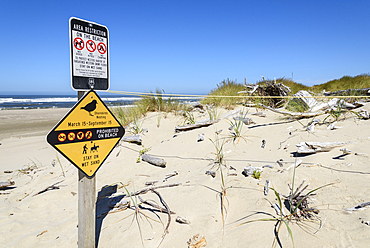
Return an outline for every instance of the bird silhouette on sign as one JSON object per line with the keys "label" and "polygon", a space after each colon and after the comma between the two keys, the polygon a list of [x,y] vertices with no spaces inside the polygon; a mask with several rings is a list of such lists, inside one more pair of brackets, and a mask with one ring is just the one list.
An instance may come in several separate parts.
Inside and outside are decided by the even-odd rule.
{"label": "bird silhouette on sign", "polygon": [[98,101],[94,100],[93,101],[87,104],[86,106],[80,108],[85,110],[88,111],[90,116],[94,116],[90,113],[96,109],[96,106],[97,102]]}

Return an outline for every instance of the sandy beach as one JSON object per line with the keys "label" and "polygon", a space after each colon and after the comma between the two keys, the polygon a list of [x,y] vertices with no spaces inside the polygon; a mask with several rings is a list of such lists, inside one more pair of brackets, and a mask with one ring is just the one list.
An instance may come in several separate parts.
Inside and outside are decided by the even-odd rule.
{"label": "sandy beach", "polygon": [[[244,139],[232,141],[229,129],[232,115],[210,126],[175,134],[175,127],[183,123],[183,117],[172,114],[162,114],[158,128],[158,113],[149,113],[142,121],[142,127],[149,131],[142,134],[142,146],[132,143],[120,142],[96,174],[97,204],[96,232],[98,247],[158,247],[188,247],[187,241],[195,235],[203,236],[207,247],[271,247],[274,241],[276,221],[261,221],[242,224],[248,221],[277,217],[276,211],[271,206],[278,202],[272,189],[264,196],[265,180],[270,179],[270,186],[283,195],[290,195],[289,185],[293,180],[293,169],[285,170],[298,159],[303,160],[295,170],[294,189],[305,179],[309,186],[304,192],[326,185],[331,184],[316,191],[309,201],[309,206],[320,211],[310,220],[302,218],[298,221],[288,221],[296,247],[367,247],[370,228],[365,222],[370,220],[370,209],[351,211],[347,209],[369,201],[368,190],[370,175],[370,120],[360,120],[351,114],[337,122],[338,129],[332,130],[327,129],[330,118],[323,124],[317,124],[313,133],[308,131],[298,122],[267,110],[239,107],[233,110],[218,109],[220,116],[228,116],[238,110],[248,111],[247,118],[252,118],[255,124],[244,125],[242,131]],[[35,110],[0,110],[0,182],[15,181],[15,185],[0,190],[0,247],[78,247],[78,233],[78,170],[46,143],[46,135],[69,109],[39,109]],[[173,213],[167,233],[162,241],[163,233],[168,221],[168,215],[160,211],[149,211],[150,206],[143,203],[137,219],[133,208],[106,214],[110,209],[107,202],[116,196],[123,198],[118,193],[126,193],[123,184],[131,193],[146,188],[146,182],[158,181],[154,186],[180,184],[176,186],[156,189]],[[296,144],[302,142],[345,142],[345,144],[328,151],[295,157],[297,149]],[[211,140],[215,141],[219,130],[223,131],[217,136],[228,143],[223,144],[224,164],[222,168],[226,192],[225,198],[220,198],[222,181],[218,164],[214,163],[216,149]],[[139,151],[148,148],[147,154],[166,160],[166,168],[156,167],[144,161],[138,163]],[[278,243],[283,247],[293,247],[292,240],[284,223],[280,229]],[[259,180],[242,174],[244,168],[249,165],[264,168]],[[156,194],[149,192],[133,198],[137,202],[141,200],[163,205]],[[182,224],[174,220],[179,216],[187,220],[190,224]],[[207,119],[205,115],[195,111],[196,120]],[[266,112],[266,117],[250,115],[258,111]],[[36,194],[56,183],[59,187]],[[215,171],[216,177],[208,176],[205,171]],[[313,118],[299,121],[306,126]],[[204,141],[197,142],[199,134],[204,134]],[[350,150],[351,154],[343,155],[342,148]],[[370,111],[368,104],[361,108]],[[315,117],[323,120],[327,115]],[[277,160],[281,161],[282,166],[278,166]],[[178,175],[168,176],[176,171]],[[130,135],[127,129],[125,136]]]}

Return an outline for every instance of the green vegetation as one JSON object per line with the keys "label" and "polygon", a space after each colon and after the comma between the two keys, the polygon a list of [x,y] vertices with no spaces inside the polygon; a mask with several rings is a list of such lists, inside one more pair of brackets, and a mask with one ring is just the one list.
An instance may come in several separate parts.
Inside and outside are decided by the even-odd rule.
{"label": "green vegetation", "polygon": [[[243,220],[243,222],[233,227],[238,227],[243,225],[252,223],[257,222],[263,222],[270,221],[275,222],[275,231],[274,229],[275,236],[272,247],[276,247],[280,243],[279,236],[280,229],[282,225],[285,225],[291,239],[293,247],[295,247],[293,233],[290,227],[290,224],[295,223],[303,228],[305,224],[304,222],[317,223],[319,226],[315,233],[322,228],[323,223],[317,215],[320,211],[313,207],[307,205],[309,204],[308,200],[311,196],[316,195],[315,192],[322,188],[335,184],[333,183],[326,184],[309,191],[306,195],[302,192],[307,188],[309,184],[303,187],[305,180],[294,190],[295,174],[295,167],[293,173],[293,178],[289,196],[284,196],[280,193],[273,187],[268,187],[274,192],[277,202],[275,204],[266,199],[270,203],[271,207],[275,209],[276,213],[276,216],[258,219],[244,221],[245,217],[239,220]],[[284,207],[290,212],[287,214],[284,213]],[[271,216],[271,214],[262,212],[265,215]],[[259,211],[257,214],[261,214]]]}
{"label": "green vegetation", "polygon": [[256,169],[253,173],[252,177],[256,179],[260,179],[262,171],[257,170]]}
{"label": "green vegetation", "polygon": [[[177,99],[174,99],[170,97],[163,97],[164,90],[157,89],[155,93],[151,92],[147,94],[142,96],[133,106],[113,106],[111,109],[113,113],[123,126],[126,126],[133,122],[133,133],[141,133],[141,124],[139,121],[139,119],[145,116],[149,112],[154,112],[165,113],[174,112],[176,113],[181,110],[185,110],[187,107]],[[159,113],[157,123],[158,121],[157,127],[160,123],[161,114]]]}
{"label": "green vegetation", "polygon": [[[233,109],[234,106],[241,101],[244,101],[238,96],[242,95],[236,93],[241,92],[245,88],[243,84],[240,84],[235,81],[230,81],[228,78],[227,80],[223,80],[220,84],[217,85],[217,89],[212,90],[208,95],[208,96],[200,102],[203,104],[211,104],[217,106],[224,107],[227,109]],[[236,96],[238,97],[218,97],[220,96]]]}
{"label": "green vegetation", "polygon": [[317,92],[317,93],[323,91],[321,90],[330,91],[334,91],[352,89],[359,89],[366,88],[370,87],[370,74],[362,74],[354,77],[348,76],[343,76],[342,78],[338,79],[332,80],[326,83],[318,85],[315,85],[311,87],[312,91]]}
{"label": "green vegetation", "polygon": [[[158,117],[158,127],[162,117],[162,113],[177,112],[181,110],[188,111],[188,107],[177,99],[169,97],[163,97],[164,90],[157,89],[155,93],[151,92],[142,96],[140,100],[136,102],[133,107],[114,107],[112,111],[124,127],[144,116],[149,112],[159,112]],[[256,83],[263,86],[267,83],[281,83],[291,88],[291,96],[300,90],[304,90],[316,93],[324,91],[334,91],[352,89],[357,89],[370,88],[370,74],[362,74],[354,77],[349,76],[345,76],[339,79],[336,79],[320,85],[315,85],[311,87],[295,82],[291,79],[282,78],[274,79],[262,79]],[[218,84],[217,88],[212,90],[200,103],[228,109],[233,109],[238,104],[242,104],[248,100],[257,103],[268,103],[269,99],[247,98],[245,93],[239,94],[237,93],[246,90],[245,85],[229,79],[227,79]],[[307,110],[302,105],[291,101],[287,107],[291,111],[303,112]],[[188,114],[184,114],[189,124],[195,119]],[[218,112],[213,113],[208,111],[210,118],[217,118]],[[358,95],[360,92],[350,91],[345,94],[352,95]]]}

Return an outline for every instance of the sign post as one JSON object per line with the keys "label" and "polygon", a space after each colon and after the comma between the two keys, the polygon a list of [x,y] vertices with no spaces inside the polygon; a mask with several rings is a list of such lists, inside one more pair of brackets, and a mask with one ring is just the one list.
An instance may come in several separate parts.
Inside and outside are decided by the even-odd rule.
{"label": "sign post", "polygon": [[[80,170],[78,170],[78,247],[81,248],[87,247],[96,248],[96,236],[95,232],[96,210],[94,203],[96,202],[96,194],[95,196],[96,188],[96,177],[89,178]],[[83,91],[78,91],[78,100],[81,100],[85,92]]]}
{"label": "sign post", "polygon": [[124,134],[125,130],[97,94],[94,90],[109,90],[109,70],[108,43],[109,35],[108,28],[102,25],[77,18],[71,17],[69,20],[69,28],[71,63],[71,85],[73,89],[78,91],[78,102],[49,133],[47,136],[47,141],[68,160],[78,168],[78,248],[87,247],[95,248],[95,242],[96,238],[95,229],[96,181],[95,174]]}

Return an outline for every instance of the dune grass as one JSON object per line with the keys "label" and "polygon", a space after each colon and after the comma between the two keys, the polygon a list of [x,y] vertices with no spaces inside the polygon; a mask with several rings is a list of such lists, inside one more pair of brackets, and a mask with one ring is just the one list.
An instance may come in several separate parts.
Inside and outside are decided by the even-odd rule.
{"label": "dune grass", "polygon": [[343,76],[343,77],[339,79],[335,79],[319,85],[315,85],[311,87],[312,91],[317,92],[317,93],[323,91],[323,90],[328,91],[334,91],[352,89],[358,89],[369,88],[370,86],[370,74],[361,74],[353,77],[351,76]]}
{"label": "dune grass", "polygon": [[[143,117],[149,112],[158,112],[158,127],[162,117],[162,113],[177,112],[181,110],[187,111],[188,107],[177,99],[169,97],[163,97],[164,90],[156,89],[155,93],[151,92],[143,96],[131,107],[126,107],[118,106],[112,109],[115,115],[124,127],[126,126],[139,118]],[[291,79],[283,78],[273,79],[262,79],[255,83],[260,84],[271,83],[276,81],[276,83],[282,83],[286,86],[290,87],[291,91],[290,96],[301,90],[312,91],[310,92],[319,93],[323,91],[334,91],[352,89],[370,88],[370,74],[362,74],[353,77],[351,76],[345,76],[339,79],[332,80],[323,84],[315,85],[310,87],[296,82]],[[241,104],[248,100],[250,100],[255,103],[265,102],[261,99],[255,98],[240,97],[244,94],[238,94],[238,92],[245,90],[245,85],[229,79],[227,79],[219,83],[215,89],[211,90],[205,98],[201,100],[202,104],[212,105],[218,107],[222,107],[226,109],[233,109],[236,105]],[[288,106],[295,110],[302,113],[306,109],[299,109],[300,106]],[[349,92],[348,95],[359,94],[355,92]]]}
{"label": "dune grass", "polygon": [[[237,93],[241,91],[245,88],[243,84],[237,83],[236,81],[232,81],[229,79],[223,81],[217,85],[217,88],[211,91],[206,98],[201,101],[202,104],[208,104],[226,108],[227,109],[233,109],[236,104],[243,100]],[[222,98],[217,96],[235,96],[235,98],[233,97]]]}
{"label": "dune grass", "polygon": [[164,90],[157,89],[155,93],[151,92],[147,95],[143,95],[133,106],[115,106],[111,108],[113,113],[123,126],[127,126],[131,123],[137,123],[139,119],[145,116],[149,112],[158,112],[158,121],[157,126],[159,126],[162,115],[161,113],[177,112],[181,110],[186,110],[187,106],[183,103],[176,99],[169,97],[163,97]]}

